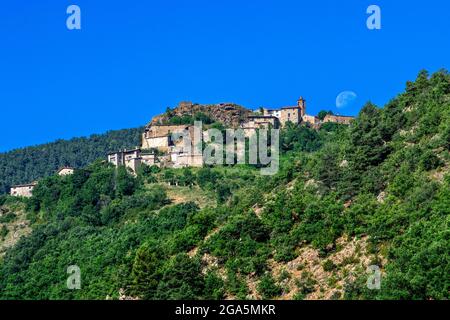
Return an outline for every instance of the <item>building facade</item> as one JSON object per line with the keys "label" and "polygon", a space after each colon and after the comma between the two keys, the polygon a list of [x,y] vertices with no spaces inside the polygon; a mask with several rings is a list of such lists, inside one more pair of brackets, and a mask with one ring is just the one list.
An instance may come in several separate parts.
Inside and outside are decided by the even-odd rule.
{"label": "building facade", "polygon": [[37,184],[38,183],[34,182],[29,184],[16,185],[11,187],[10,194],[11,196],[20,197],[26,197],[28,198],[32,196],[33,189],[34,189]]}
{"label": "building facade", "polygon": [[320,124],[320,119],[316,116],[315,116],[304,114],[302,118],[302,120],[304,123],[308,123],[313,126],[315,126]]}
{"label": "building facade", "polygon": [[124,166],[131,169],[132,172],[136,173],[138,169],[142,162],[141,154],[141,150],[138,148],[130,150],[126,150],[115,152],[108,154],[108,162],[111,163],[117,167],[120,166]]}
{"label": "building facade", "polygon": [[289,122],[296,124],[300,124],[306,111],[306,100],[302,97],[300,97],[297,102],[297,106],[291,106],[283,107],[280,109],[263,109],[264,116],[268,116],[275,117],[278,119],[281,126],[285,126]]}
{"label": "building facade", "polygon": [[245,121],[242,125],[241,128],[246,129],[260,129],[279,128],[280,124],[280,123],[279,119],[275,116],[258,115],[248,116],[246,123]]}
{"label": "building facade", "polygon": [[177,134],[182,135],[186,130],[190,130],[191,126],[181,125],[154,125],[147,127],[142,135],[142,142],[141,149],[157,149],[163,152],[168,152],[170,147],[174,144],[172,137]]}

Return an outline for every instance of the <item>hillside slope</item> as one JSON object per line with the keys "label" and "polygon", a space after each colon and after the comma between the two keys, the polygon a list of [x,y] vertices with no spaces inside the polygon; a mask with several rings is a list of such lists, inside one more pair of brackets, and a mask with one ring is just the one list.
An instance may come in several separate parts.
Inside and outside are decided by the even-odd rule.
{"label": "hillside slope", "polygon": [[[143,167],[135,178],[122,167],[117,170],[108,164],[97,162],[66,177],[53,176],[40,181],[31,200],[4,198],[9,205],[16,200],[26,206],[32,232],[7,251],[0,265],[0,299],[104,299],[108,298],[185,299],[450,299],[450,258],[448,252],[450,236],[450,76],[445,70],[431,75],[421,72],[415,82],[408,82],[405,91],[380,109],[368,102],[350,127],[330,123],[317,131],[305,127],[289,126],[281,133],[282,154],[279,172],[273,176],[261,176],[256,168],[249,166],[220,166],[197,169],[163,169]],[[67,268],[71,264],[81,268],[82,290],[67,290]],[[369,290],[366,285],[369,274],[366,269],[370,265],[378,267],[382,274],[380,290]]]}
{"label": "hillside slope", "polygon": [[80,168],[85,166],[99,158],[105,158],[107,153],[122,148],[132,148],[140,144],[140,135],[143,130],[142,128],[120,130],[110,131],[104,134],[91,135],[90,137],[76,138],[69,140],[61,140],[51,143],[14,150],[4,153],[0,153],[0,194],[7,193],[11,185],[17,184],[28,183],[40,178],[54,174],[56,170],[63,166],[71,166],[75,168]]}

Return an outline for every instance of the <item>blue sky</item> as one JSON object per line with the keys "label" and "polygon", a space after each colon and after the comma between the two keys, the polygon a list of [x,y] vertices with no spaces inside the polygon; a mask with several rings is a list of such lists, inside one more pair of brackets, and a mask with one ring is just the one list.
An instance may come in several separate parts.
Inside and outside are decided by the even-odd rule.
{"label": "blue sky", "polygon": [[[183,100],[204,103],[234,102],[250,108],[264,106],[275,107],[293,104],[301,94],[307,99],[307,111],[312,115],[323,109],[331,109],[342,114],[355,114],[368,99],[381,106],[404,89],[405,81],[414,79],[421,68],[433,72],[441,68],[450,68],[450,2],[445,0],[412,1],[400,0],[346,0],[336,1],[230,0],[224,1],[202,0],[176,1],[52,0],[10,1],[0,3],[0,98],[1,118],[0,151],[66,138],[143,125],[155,115]],[[66,8],[73,3],[81,7],[82,29],[69,31],[66,27]],[[366,26],[366,9],[371,3],[381,7],[382,30],[368,30]],[[358,96],[354,106],[337,110],[335,104],[336,96],[343,91],[354,91]]]}

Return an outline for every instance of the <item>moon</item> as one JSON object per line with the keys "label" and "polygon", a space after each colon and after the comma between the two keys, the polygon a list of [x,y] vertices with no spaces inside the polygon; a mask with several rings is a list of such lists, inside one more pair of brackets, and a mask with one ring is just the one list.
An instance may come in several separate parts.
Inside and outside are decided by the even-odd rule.
{"label": "moon", "polygon": [[351,91],[344,91],[340,93],[339,94],[336,98],[336,107],[340,109],[349,107],[350,106],[355,102],[357,98],[357,94],[355,92]]}

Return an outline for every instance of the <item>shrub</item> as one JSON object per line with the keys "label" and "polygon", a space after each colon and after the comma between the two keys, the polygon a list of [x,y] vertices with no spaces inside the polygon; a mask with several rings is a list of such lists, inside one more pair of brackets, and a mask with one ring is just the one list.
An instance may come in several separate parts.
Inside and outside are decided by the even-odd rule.
{"label": "shrub", "polygon": [[16,214],[12,212],[9,212],[0,217],[0,223],[9,223],[14,221],[17,217],[17,215]]}
{"label": "shrub", "polygon": [[270,274],[267,274],[262,277],[261,278],[259,283],[257,287],[258,292],[264,300],[266,300],[274,298],[280,295],[282,291],[281,287],[278,286],[273,278]]}
{"label": "shrub", "polygon": [[298,288],[298,294],[301,295],[302,299],[308,294],[313,292],[316,281],[315,281],[310,273],[306,271],[302,271],[301,278],[297,279],[296,280],[295,282]]}
{"label": "shrub", "polygon": [[333,271],[336,267],[336,265],[329,259],[327,259],[322,265],[322,266],[324,270],[324,271],[329,272]]}
{"label": "shrub", "polygon": [[205,279],[205,283],[204,298],[207,299],[220,300],[224,298],[225,290],[224,286],[224,282],[221,277],[218,276],[216,272],[211,271],[206,274]]}
{"label": "shrub", "polygon": [[5,225],[2,225],[2,226],[0,230],[0,239],[4,240],[7,235],[8,235],[9,231]]}
{"label": "shrub", "polygon": [[431,151],[427,151],[421,156],[419,164],[421,168],[427,171],[429,171],[435,169],[441,165],[441,160]]}

